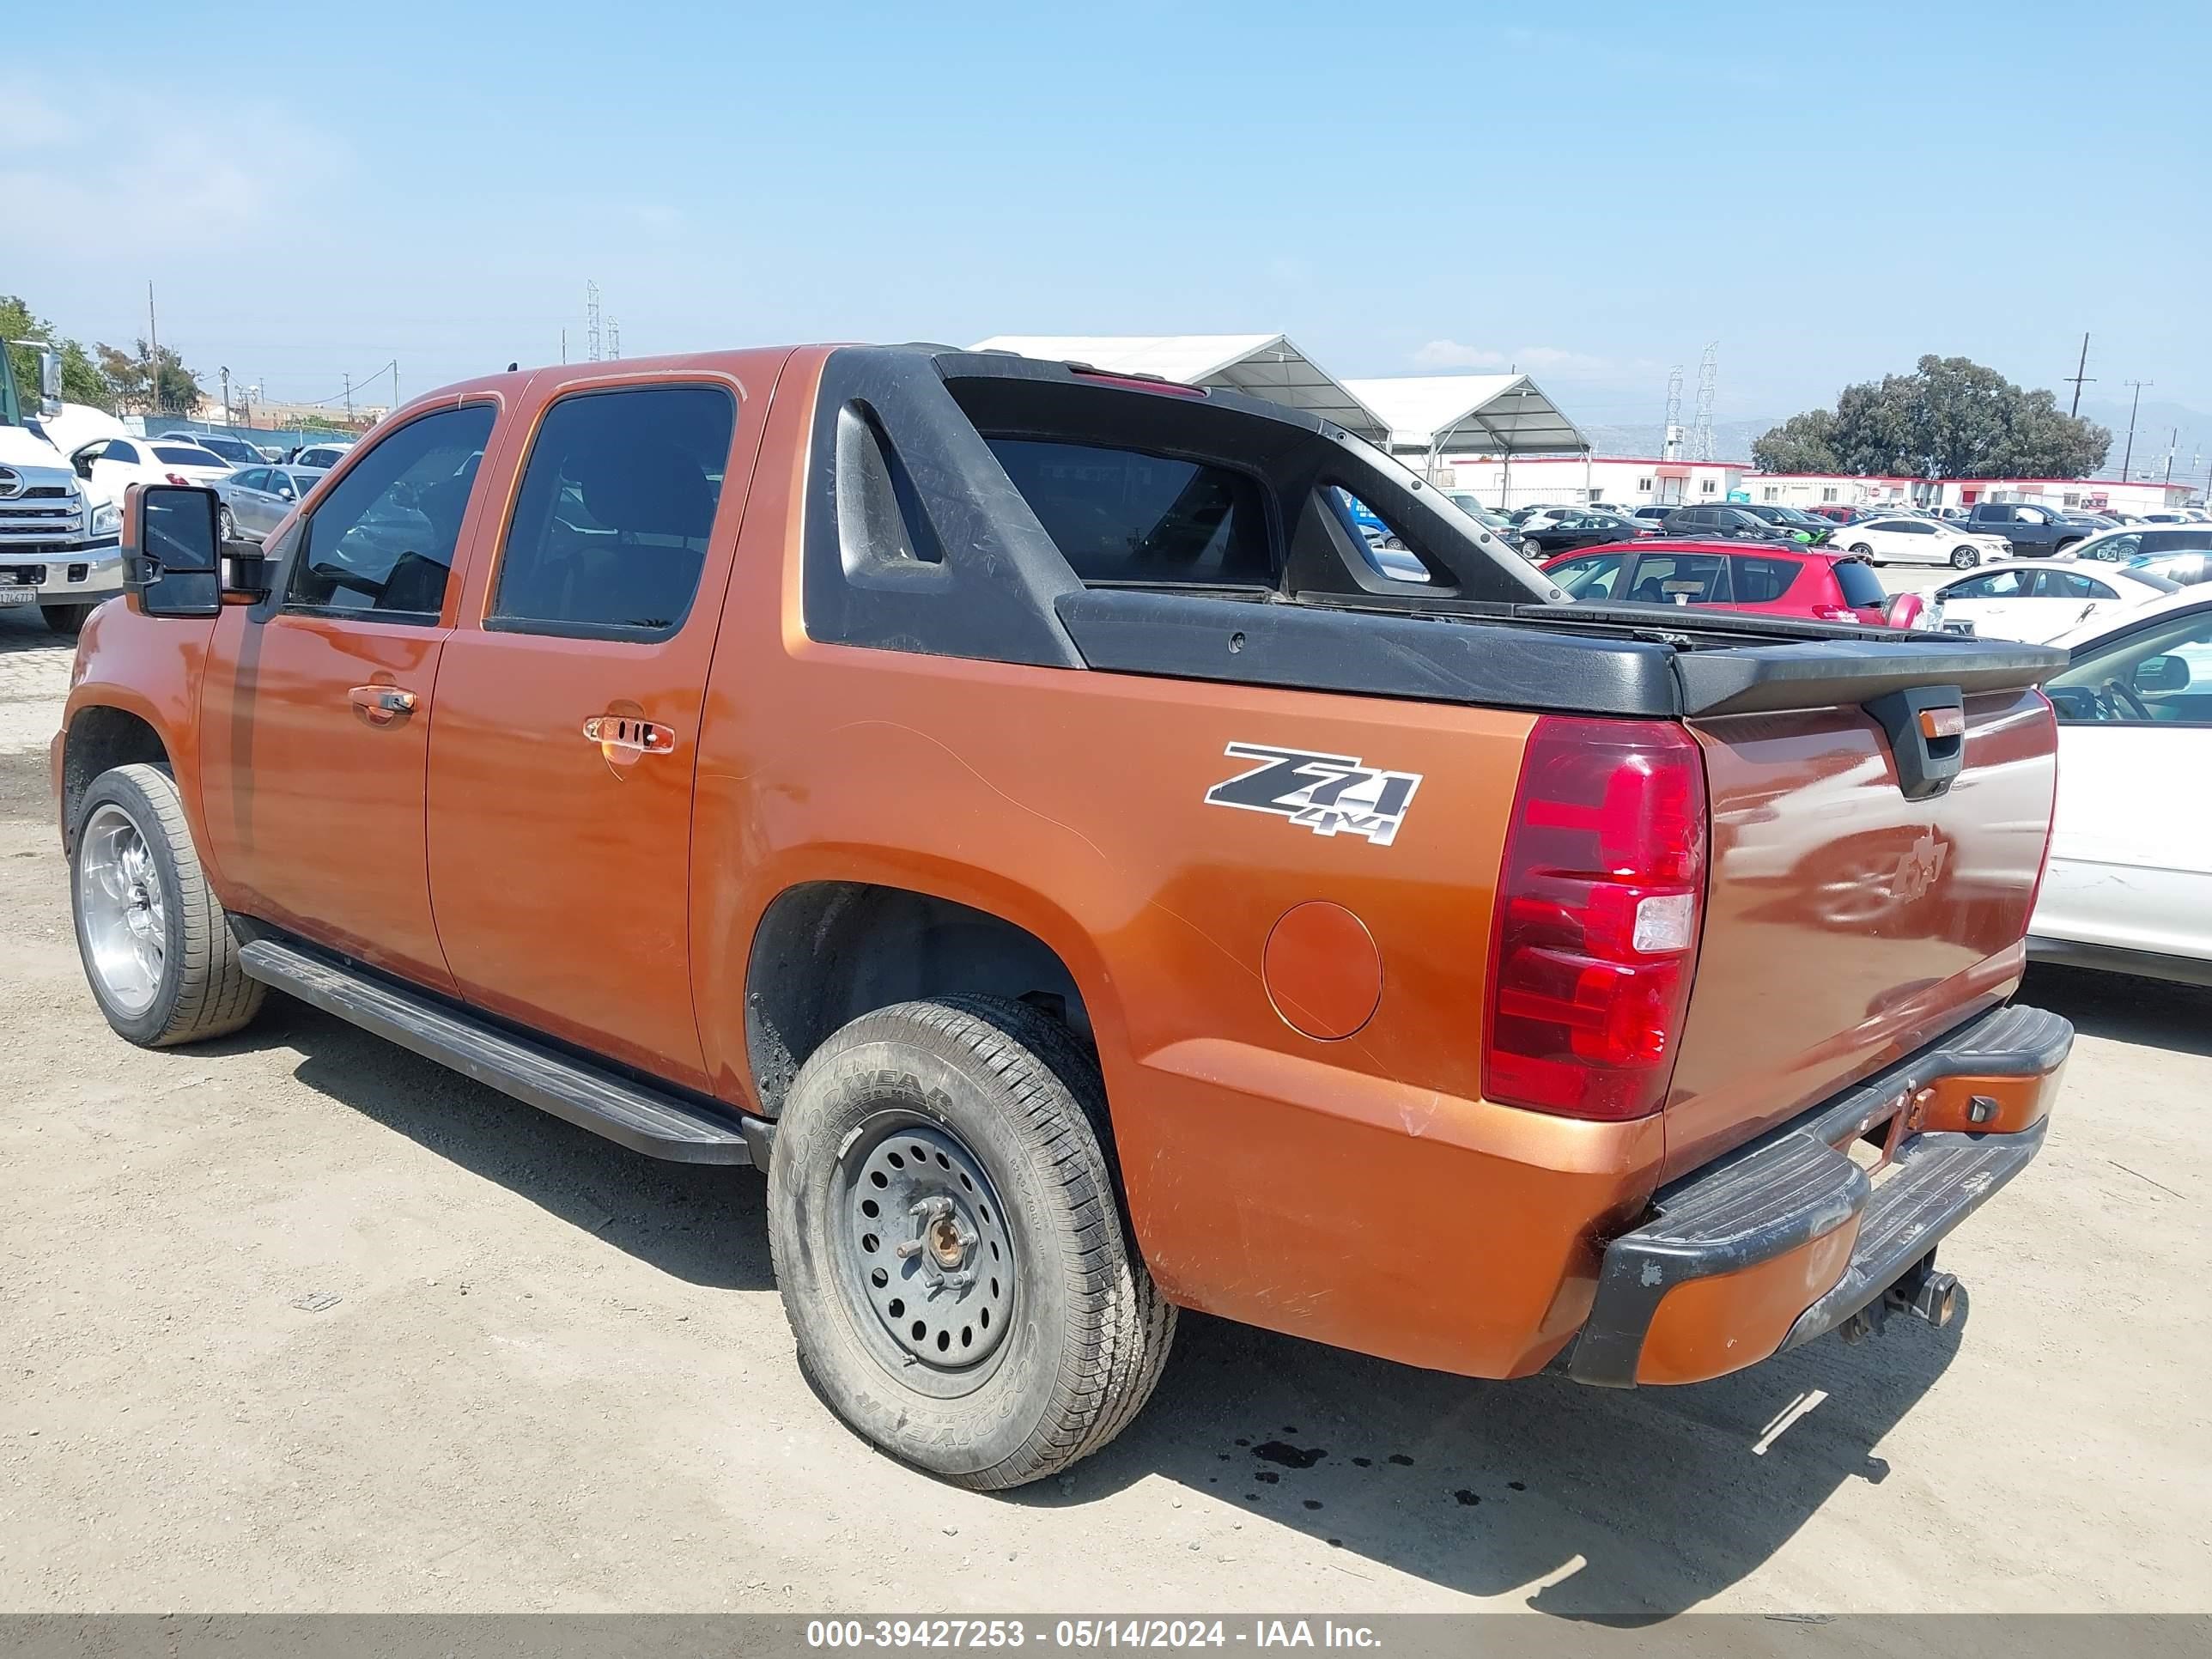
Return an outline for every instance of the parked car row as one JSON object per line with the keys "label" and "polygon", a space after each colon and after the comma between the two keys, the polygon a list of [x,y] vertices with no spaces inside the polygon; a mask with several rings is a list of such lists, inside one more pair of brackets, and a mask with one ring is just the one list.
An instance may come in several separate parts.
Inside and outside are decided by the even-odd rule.
{"label": "parked car row", "polygon": [[118,504],[130,483],[205,485],[218,488],[242,471],[258,471],[275,465],[285,471],[304,471],[318,476],[334,466],[353,446],[352,441],[333,441],[301,447],[287,455],[266,456],[256,446],[224,435],[173,433],[150,439],[130,435],[108,437],[80,446],[70,456],[73,471],[88,487],[87,494],[95,501]]}
{"label": "parked car row", "polygon": [[1941,614],[1915,593],[1888,595],[1864,558],[1813,549],[1772,547],[1753,552],[1729,543],[1649,538],[1634,544],[1553,558],[1543,564],[1545,574],[1576,600],[1686,605],[1758,611],[1820,621],[1906,628],[1935,626]]}

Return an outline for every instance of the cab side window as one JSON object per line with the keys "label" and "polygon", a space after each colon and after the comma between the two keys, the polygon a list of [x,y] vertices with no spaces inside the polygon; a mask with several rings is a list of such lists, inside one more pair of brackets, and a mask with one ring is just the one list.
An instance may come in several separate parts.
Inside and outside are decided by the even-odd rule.
{"label": "cab side window", "polygon": [[482,403],[427,414],[385,436],[321,499],[309,519],[285,599],[285,609],[339,613],[367,621],[434,622],[442,607],[461,525],[477,471],[495,422],[494,406]]}
{"label": "cab side window", "polygon": [[580,392],[555,402],[542,421],[522,476],[486,626],[497,630],[648,641],[672,635],[689,613],[699,584],[736,423],[735,398],[720,386],[687,385]]}

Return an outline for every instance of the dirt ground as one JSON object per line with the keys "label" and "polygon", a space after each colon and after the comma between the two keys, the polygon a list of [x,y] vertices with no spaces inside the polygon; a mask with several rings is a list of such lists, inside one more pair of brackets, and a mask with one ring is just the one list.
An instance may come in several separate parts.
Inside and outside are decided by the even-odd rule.
{"label": "dirt ground", "polygon": [[1972,1306],[1950,1331],[1905,1323],[1856,1349],[1832,1340],[1737,1376],[1686,1389],[1601,1393],[1551,1378],[1502,1385],[1437,1376],[1193,1316],[1152,1407],[1115,1445],[1063,1480],[1007,1498],[954,1492],[876,1455],[840,1427],[800,1379],[769,1273],[759,1177],[646,1161],[281,998],[249,1034],[189,1052],[140,1053],[109,1034],[82,984],[43,769],[70,657],[31,621],[0,617],[0,1610],[1401,1611],[1524,1607],[1565,1615],[1682,1610],[2202,1610],[2212,1606],[2212,1255],[2211,1002],[2202,994],[2124,980],[2039,971],[2026,994],[2075,1018],[2082,1033],[2046,1155],[1944,1249]]}

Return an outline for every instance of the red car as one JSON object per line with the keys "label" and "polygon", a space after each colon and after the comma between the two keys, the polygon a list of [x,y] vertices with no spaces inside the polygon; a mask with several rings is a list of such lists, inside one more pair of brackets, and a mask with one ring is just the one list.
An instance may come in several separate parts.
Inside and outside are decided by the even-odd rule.
{"label": "red car", "polygon": [[1876,626],[1913,628],[1924,616],[1924,601],[1917,594],[1887,595],[1865,557],[1781,544],[1664,539],[1594,548],[1544,561],[1540,568],[1575,599],[1700,605]]}

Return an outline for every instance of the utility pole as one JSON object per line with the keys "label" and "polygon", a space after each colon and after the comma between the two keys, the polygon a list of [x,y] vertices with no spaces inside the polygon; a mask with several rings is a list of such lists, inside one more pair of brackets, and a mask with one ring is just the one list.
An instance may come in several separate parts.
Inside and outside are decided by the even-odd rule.
{"label": "utility pole", "polygon": [[2068,377],[2075,387],[2069,416],[2078,416],[2081,386],[2087,381],[2093,382],[2096,377],[2086,377],[2086,358],[2090,336],[2085,331],[2075,377]]}
{"label": "utility pole", "polygon": [[2145,386],[2155,383],[2143,380],[2133,380],[2126,382],[2133,390],[2130,416],[2122,471],[2123,483],[2129,477],[2136,417],[2140,399],[2140,392]]}
{"label": "utility pole", "polygon": [[352,420],[350,376],[349,372],[345,376],[344,406],[347,424],[350,426]]}
{"label": "utility pole", "polygon": [[223,423],[227,428],[231,425],[230,372],[226,366],[219,369],[222,389]]}
{"label": "utility pole", "polygon": [[560,330],[560,362],[564,366],[568,363],[565,326]]}
{"label": "utility pole", "polygon": [[2172,483],[2175,451],[2178,445],[2178,426],[2171,431],[2165,476],[2165,483],[2170,486]]}
{"label": "utility pole", "polygon": [[398,367],[395,357],[391,366],[392,386],[392,406],[395,410],[399,407],[402,400],[400,395]]}
{"label": "utility pole", "polygon": [[149,411],[157,416],[160,412],[160,358],[155,312],[154,283],[149,280]]}

